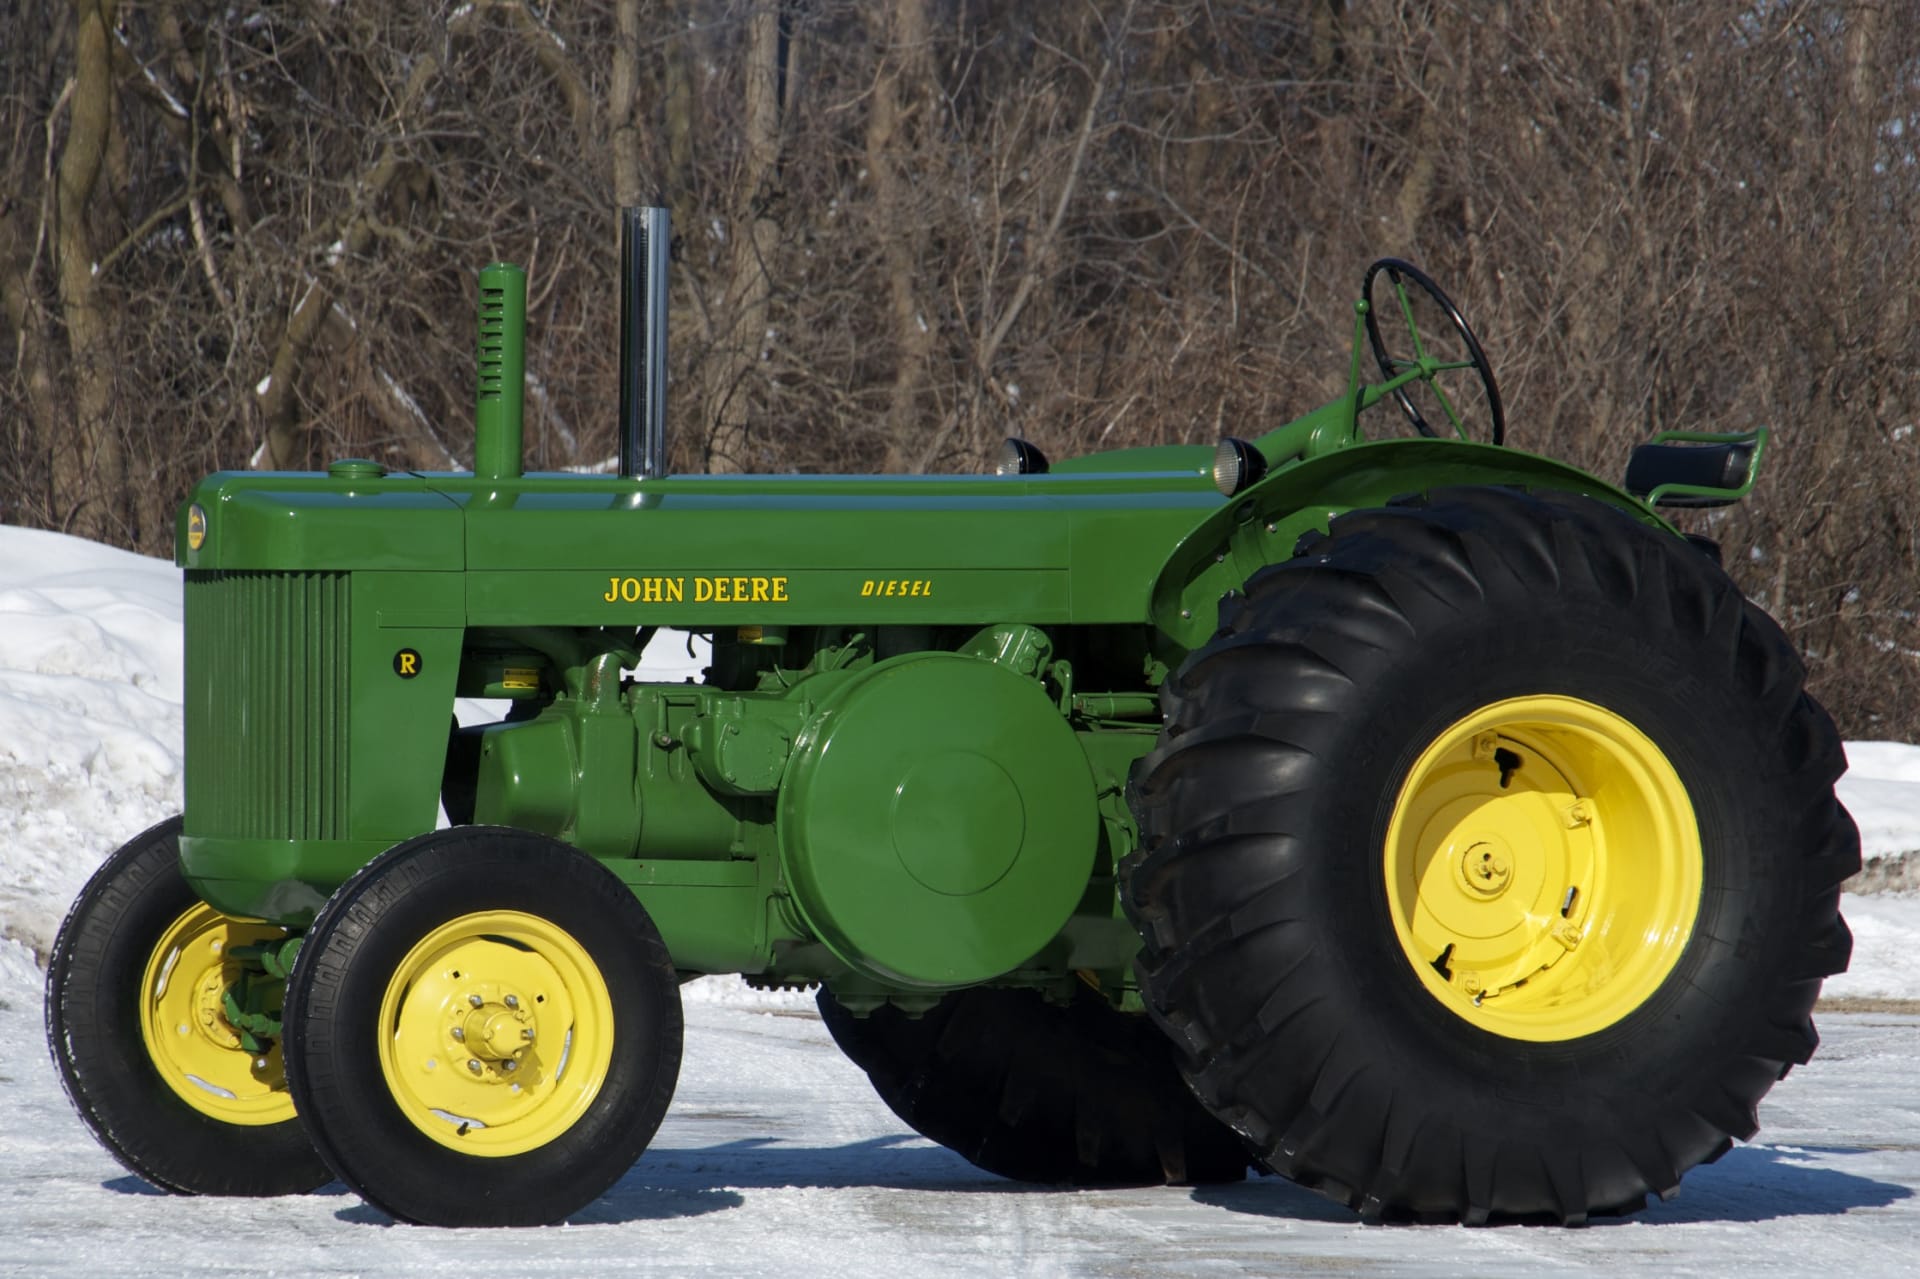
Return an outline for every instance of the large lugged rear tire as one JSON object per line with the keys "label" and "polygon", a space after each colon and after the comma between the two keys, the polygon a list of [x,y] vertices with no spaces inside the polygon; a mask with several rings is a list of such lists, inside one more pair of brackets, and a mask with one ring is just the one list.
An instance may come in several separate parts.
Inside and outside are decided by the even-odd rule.
{"label": "large lugged rear tire", "polygon": [[1138,968],[1149,1007],[1185,1052],[1188,1077],[1209,1108],[1247,1136],[1270,1167],[1374,1218],[1587,1220],[1672,1194],[1684,1172],[1756,1132],[1758,1100],[1818,1043],[1810,1016],[1823,977],[1845,969],[1851,939],[1837,911],[1839,884],[1860,865],[1856,831],[1831,789],[1845,762],[1829,717],[1802,692],[1803,670],[1783,633],[1698,551],[1591,499],[1466,488],[1340,518],[1295,560],[1262,571],[1223,609],[1222,630],[1167,682],[1164,740],[1135,773],[1144,847],[1123,866],[1125,902],[1145,941]]}
{"label": "large lugged rear tire", "polygon": [[1250,1160],[1241,1138],[1201,1108],[1177,1071],[1172,1047],[1149,1020],[1119,1011],[1090,989],[1080,990],[1070,1005],[1055,1005],[1031,990],[976,988],[950,994],[918,1019],[888,1005],[863,1018],[852,1015],[826,990],[817,999],[824,1022],[840,1048],[868,1074],[881,1100],[914,1130],[988,1171],[1011,1179],[1059,1185],[1108,1186],[1221,1183],[1244,1179]]}
{"label": "large lugged rear tire", "polygon": [[226,918],[200,902],[181,874],[177,855],[181,820],[176,816],[151,828],[110,855],[82,890],[61,928],[49,961],[46,1018],[51,1051],[69,1098],[103,1146],[130,1171],[159,1187],[181,1193],[253,1197],[305,1193],[326,1184],[332,1176],[307,1139],[288,1092],[277,1045],[262,1054],[249,1053],[223,1011],[222,996],[240,972],[229,956],[232,947],[284,939],[283,930]]}
{"label": "large lugged rear tire", "polygon": [[556,1223],[600,1196],[628,1170],[653,1138],[675,1088],[682,1043],[682,1014],[672,961],[646,910],[618,878],[593,859],[546,837],[495,827],[458,827],[422,835],[375,858],[330,897],[308,934],[287,987],[287,1080],[318,1150],[343,1181],[370,1202],[401,1219],[441,1226],[506,1226]]}

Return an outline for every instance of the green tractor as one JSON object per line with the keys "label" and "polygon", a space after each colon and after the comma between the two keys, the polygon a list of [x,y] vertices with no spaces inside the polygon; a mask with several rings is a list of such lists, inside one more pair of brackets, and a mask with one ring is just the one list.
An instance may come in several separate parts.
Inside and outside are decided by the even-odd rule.
{"label": "green tractor", "polygon": [[[1621,486],[1503,444],[1503,410],[1489,361],[1452,302],[1417,268],[1383,259],[1365,274],[1346,392],[1290,424],[1209,445],[1122,449],[1054,463],[1016,439],[993,476],[707,476],[664,473],[666,214],[632,209],[623,218],[621,474],[522,474],[524,272],[502,264],[481,271],[475,473],[411,474],[352,459],[320,473],[211,475],[179,511],[186,600],[186,810],[108,857],[65,921],[49,967],[51,1050],[79,1114],[128,1169],[170,1191],[229,1195],[304,1193],[336,1177],[395,1218],[450,1226],[554,1223],[601,1196],[648,1147],[676,1086],[686,979],[730,972],[764,987],[815,986],[826,1027],[904,1123],[998,1175],[1066,1185],[1205,1183],[1271,1169],[1378,1220],[1578,1222],[1634,1209],[1756,1131],[1759,1099],[1817,1045],[1809,1010],[1851,949],[1837,892],[1859,863],[1857,833],[1832,792],[1844,755],[1786,636],[1722,572],[1712,543],[1677,532],[1654,508],[1725,504],[1751,488],[1766,437],[1668,435],[1638,449]],[[657,627],[709,635],[712,657],[700,682],[652,683],[629,676]],[[504,722],[450,728],[457,697],[506,699]]]}

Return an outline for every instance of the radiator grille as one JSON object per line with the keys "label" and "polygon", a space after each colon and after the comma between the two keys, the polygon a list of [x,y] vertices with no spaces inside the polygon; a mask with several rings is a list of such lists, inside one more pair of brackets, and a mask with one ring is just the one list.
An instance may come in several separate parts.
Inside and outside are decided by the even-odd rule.
{"label": "radiator grille", "polygon": [[190,835],[282,839],[333,839],[346,837],[348,805],[349,579],[348,573],[188,572],[186,588],[186,831]]}

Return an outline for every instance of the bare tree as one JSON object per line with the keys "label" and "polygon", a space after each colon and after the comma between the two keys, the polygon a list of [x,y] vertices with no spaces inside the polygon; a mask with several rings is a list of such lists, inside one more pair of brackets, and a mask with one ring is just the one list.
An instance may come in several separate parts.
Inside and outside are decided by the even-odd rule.
{"label": "bare tree", "polygon": [[789,55],[796,46],[783,34],[782,0],[750,0],[744,61],[744,134],[729,206],[732,213],[724,235],[731,246],[724,290],[718,303],[720,356],[709,364],[704,396],[711,425],[707,452],[710,471],[735,472],[750,469],[751,380],[762,351],[770,313],[774,259],[782,231],[776,218],[783,139],[782,83],[793,70]]}
{"label": "bare tree", "polygon": [[677,227],[669,423],[679,466],[717,469],[978,469],[1010,433],[1057,453],[1260,432],[1335,394],[1346,377],[1351,296],[1369,259],[1387,252],[1420,260],[1455,293],[1496,360],[1517,444],[1618,476],[1630,447],[1659,429],[1773,429],[1772,457],[1753,500],[1689,522],[1723,542],[1730,570],[1782,619],[1849,733],[1920,734],[1917,528],[1909,493],[1920,467],[1920,392],[1909,348],[1920,253],[1920,29],[1879,6],[1812,0],[1795,6],[1227,0],[695,0],[237,6],[204,0],[15,0],[0,49],[0,350],[0,517],[160,550],[180,496],[199,473],[240,464],[310,467],[353,453],[416,469],[465,465],[471,431],[473,270],[496,257],[530,266],[529,464],[601,466],[614,451],[615,205],[666,201]]}

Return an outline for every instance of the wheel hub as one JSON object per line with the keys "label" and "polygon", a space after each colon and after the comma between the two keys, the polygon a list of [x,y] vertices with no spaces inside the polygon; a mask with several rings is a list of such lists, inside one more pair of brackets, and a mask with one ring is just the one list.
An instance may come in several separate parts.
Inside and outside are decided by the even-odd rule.
{"label": "wheel hub", "polygon": [[1469,893],[1479,897],[1497,897],[1506,890],[1512,880],[1512,857],[1497,836],[1471,842],[1459,860],[1460,877]]}
{"label": "wheel hub", "polygon": [[[242,1038],[226,1017],[223,998],[230,981],[223,964],[216,961],[203,970],[193,985],[193,1016],[192,1027],[204,1039],[216,1048],[237,1051],[242,1047]],[[220,952],[218,942],[210,947],[215,956]]]}
{"label": "wheel hub", "polygon": [[247,975],[243,964],[231,957],[236,947],[284,943],[286,931],[271,925],[234,921],[203,904],[193,905],[164,932],[151,953],[141,985],[140,1030],[151,1063],[171,1090],[192,1108],[221,1122],[250,1126],[280,1123],[295,1118],[278,1045],[270,1044],[264,1052],[250,1052],[226,1012],[226,994]]}
{"label": "wheel hub", "polygon": [[1591,809],[1587,801],[1572,799],[1573,783],[1540,753],[1517,740],[1483,732],[1473,739],[1471,762],[1437,774],[1427,786],[1432,816],[1420,829],[1419,844],[1438,850],[1421,880],[1413,931],[1441,975],[1476,1007],[1531,982],[1573,948],[1555,943],[1554,923],[1568,926],[1566,918],[1550,919],[1558,903],[1578,901],[1577,882],[1592,875],[1593,851],[1589,822],[1567,823],[1565,812]]}
{"label": "wheel hub", "polygon": [[432,931],[413,948],[392,975],[378,1013],[380,1025],[393,1028],[380,1044],[382,1068],[401,1111],[411,1123],[440,1144],[487,1158],[523,1154],[554,1139],[587,1111],[605,1078],[612,1051],[612,1006],[597,969],[579,943],[548,921],[519,912],[498,911],[462,916]]}
{"label": "wheel hub", "polygon": [[450,1056],[464,1054],[489,1066],[512,1062],[512,1069],[487,1071],[485,1077],[494,1082],[504,1082],[528,1056],[537,1038],[537,1024],[532,1010],[534,999],[512,990],[503,991],[492,983],[471,990],[449,1007],[446,1048]]}
{"label": "wheel hub", "polygon": [[1701,856],[1698,826],[1681,780],[1657,747],[1626,720],[1600,707],[1568,697],[1541,696],[1494,703],[1437,736],[1410,769],[1394,808],[1385,848],[1388,905],[1398,940],[1421,983],[1444,1005],[1484,1028],[1517,1038],[1552,1041],[1594,1032],[1629,1014],[1659,986],[1685,946],[1700,902]]}

